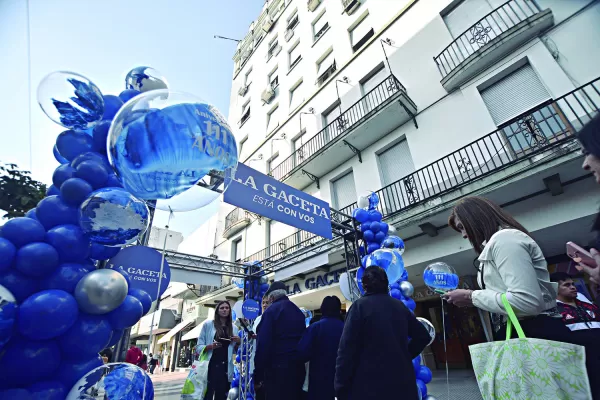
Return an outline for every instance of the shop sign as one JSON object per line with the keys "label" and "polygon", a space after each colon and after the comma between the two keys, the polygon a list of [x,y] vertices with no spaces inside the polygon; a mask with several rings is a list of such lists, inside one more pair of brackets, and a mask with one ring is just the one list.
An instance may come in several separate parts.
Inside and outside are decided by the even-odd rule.
{"label": "shop sign", "polygon": [[184,320],[196,318],[199,316],[199,308],[195,300],[193,301],[184,301],[182,308],[182,320]]}
{"label": "shop sign", "polygon": [[286,286],[287,293],[290,295],[300,293],[307,290],[311,290],[332,285],[335,283],[339,283],[339,278],[342,273],[346,271],[345,267],[332,271],[319,274],[305,279],[304,282],[300,281],[295,281]]}

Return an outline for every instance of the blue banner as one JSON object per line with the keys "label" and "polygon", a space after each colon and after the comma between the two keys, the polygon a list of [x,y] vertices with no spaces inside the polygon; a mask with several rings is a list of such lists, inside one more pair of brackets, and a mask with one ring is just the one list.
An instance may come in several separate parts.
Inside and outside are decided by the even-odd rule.
{"label": "blue banner", "polygon": [[234,179],[224,193],[224,201],[246,210],[332,240],[330,205],[326,202],[278,181],[251,168],[239,162]]}
{"label": "blue banner", "polygon": [[[143,246],[131,246],[123,249],[114,257],[107,262],[107,268],[115,269],[119,268],[128,273],[131,283],[130,288],[136,288],[147,292],[153,300],[157,299],[158,286],[161,266],[162,254],[158,251],[152,248]],[[169,265],[165,259],[163,268],[160,293],[162,296],[169,284],[171,275]]]}

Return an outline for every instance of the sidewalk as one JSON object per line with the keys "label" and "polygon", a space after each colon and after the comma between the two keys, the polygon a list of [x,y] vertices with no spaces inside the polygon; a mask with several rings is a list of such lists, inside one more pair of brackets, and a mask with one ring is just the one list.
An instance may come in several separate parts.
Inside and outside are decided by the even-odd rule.
{"label": "sidewalk", "polygon": [[428,394],[433,396],[438,400],[483,400],[479,390],[476,379],[473,372],[469,370],[449,370],[449,377],[450,397],[448,397],[448,393],[446,377],[446,370],[437,370],[433,372],[433,380],[427,385],[428,389]]}

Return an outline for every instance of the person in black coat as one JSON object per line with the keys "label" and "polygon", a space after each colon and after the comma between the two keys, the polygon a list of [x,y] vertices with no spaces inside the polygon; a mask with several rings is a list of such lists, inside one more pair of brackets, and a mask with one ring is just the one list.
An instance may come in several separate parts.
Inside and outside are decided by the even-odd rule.
{"label": "person in black coat", "polygon": [[378,267],[367,267],[361,281],[367,294],[352,305],[347,316],[337,356],[335,380],[335,392],[338,400],[379,400],[400,398],[410,400],[418,398],[415,372],[411,361],[422,352],[429,342],[430,337],[427,330],[401,301],[393,298],[388,293],[388,281],[385,271]]}
{"label": "person in black coat", "polygon": [[341,303],[339,298],[335,296],[326,296],[322,302],[321,306],[322,318],[308,327],[298,347],[298,353],[302,362],[309,362],[309,371],[308,400],[335,400],[334,380],[337,352],[344,325],[341,316]]}
{"label": "person in black coat", "polygon": [[305,330],[305,318],[303,312],[293,303],[288,299],[285,287],[282,282],[274,282],[266,293],[271,304],[263,314],[258,328],[255,360],[254,383],[258,382],[259,391],[264,387],[265,400],[300,400],[305,374],[304,364],[298,359],[297,347]]}

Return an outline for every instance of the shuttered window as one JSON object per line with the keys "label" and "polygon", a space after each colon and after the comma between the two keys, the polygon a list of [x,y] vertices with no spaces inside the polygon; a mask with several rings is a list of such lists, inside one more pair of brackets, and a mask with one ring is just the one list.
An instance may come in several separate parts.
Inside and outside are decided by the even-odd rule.
{"label": "shuttered window", "polygon": [[382,185],[386,186],[414,172],[415,170],[414,164],[410,152],[407,141],[405,140],[379,154],[378,159],[380,171],[381,171]]}
{"label": "shuttered window", "polygon": [[361,84],[363,92],[364,96],[376,87],[382,82],[383,82],[388,75],[387,70],[383,67],[380,69],[363,82]]}
{"label": "shuttered window", "polygon": [[373,30],[369,22],[370,22],[368,16],[366,16],[361,20],[349,31],[350,35],[351,43],[354,51],[358,50],[366,40],[367,36],[373,36]]}
{"label": "shuttered window", "polygon": [[293,228],[285,224],[272,220],[271,219],[269,226],[270,232],[270,239],[271,245],[285,238],[293,233]]}
{"label": "shuttered window", "polygon": [[233,254],[235,255],[235,259],[232,261],[238,261],[242,259],[243,257],[242,239],[239,239],[233,242],[234,250]]}
{"label": "shuttered window", "polygon": [[317,62],[318,68],[317,75],[319,76],[325,72],[328,68],[332,66],[335,61],[333,53],[333,51],[330,51],[322,60]]}
{"label": "shuttered window", "polygon": [[454,38],[458,37],[483,17],[492,11],[492,6],[485,0],[465,0],[445,15],[443,17],[445,23]]}
{"label": "shuttered window", "polygon": [[290,112],[291,112],[297,108],[304,101],[302,81],[295,86],[295,87],[290,90]]}
{"label": "shuttered window", "polygon": [[494,121],[498,126],[540,104],[552,98],[531,66],[527,64],[489,87],[481,91],[481,95]]}
{"label": "shuttered window", "polygon": [[277,105],[267,116],[267,134],[274,130],[279,124],[279,108]]}
{"label": "shuttered window", "polygon": [[357,197],[353,174],[354,173],[350,172],[349,173],[336,180],[332,182],[332,187],[333,191],[332,195],[333,205],[338,209],[343,208],[357,201]]}

